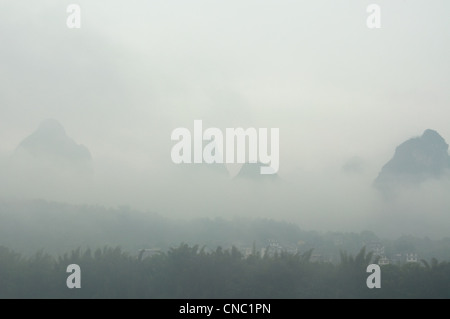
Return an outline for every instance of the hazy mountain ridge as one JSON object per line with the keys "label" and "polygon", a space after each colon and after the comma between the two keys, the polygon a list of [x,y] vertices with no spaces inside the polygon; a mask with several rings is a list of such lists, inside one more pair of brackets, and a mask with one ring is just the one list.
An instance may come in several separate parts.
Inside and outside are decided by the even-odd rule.
{"label": "hazy mountain ridge", "polygon": [[274,182],[276,181],[280,181],[279,175],[277,173],[271,174],[261,174],[260,170],[262,166],[266,166],[265,164],[258,162],[256,163],[244,163],[238,173],[234,178],[241,179],[245,179],[255,181],[270,181]]}
{"label": "hazy mountain ridge", "polygon": [[93,170],[93,159],[89,150],[86,146],[77,143],[69,136],[61,123],[53,119],[47,119],[42,121],[37,129],[21,141],[15,150],[11,158],[10,163],[13,169],[19,174],[28,174],[35,175],[40,172],[50,178],[66,175],[91,174]]}
{"label": "hazy mountain ridge", "polygon": [[92,157],[90,152],[86,146],[77,143],[71,138],[67,134],[64,128],[57,120],[51,119],[47,119],[41,123],[37,130],[23,140],[19,145],[16,151],[24,150],[34,157],[43,157],[76,162],[79,161],[92,161]]}
{"label": "hazy mountain ridge", "polygon": [[450,157],[448,154],[448,145],[444,139],[434,130],[428,129],[419,137],[411,138],[398,146],[395,151],[393,158],[384,165],[374,183],[375,186],[380,189],[386,189],[407,184],[415,184],[420,183],[429,179],[438,179],[448,175],[450,167]]}

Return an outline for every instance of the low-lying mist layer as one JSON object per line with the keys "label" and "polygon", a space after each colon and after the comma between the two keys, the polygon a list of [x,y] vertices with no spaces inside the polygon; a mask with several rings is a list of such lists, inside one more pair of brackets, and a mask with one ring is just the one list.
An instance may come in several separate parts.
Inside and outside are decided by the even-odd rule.
{"label": "low-lying mist layer", "polygon": [[294,224],[273,219],[236,217],[227,219],[218,217],[211,218],[175,219],[167,218],[155,213],[134,210],[129,207],[107,208],[100,206],[74,205],[37,200],[35,201],[9,201],[0,203],[0,244],[28,255],[42,249],[50,254],[58,254],[80,247],[84,249],[105,246],[119,246],[132,255],[137,255],[141,249],[150,249],[164,251],[182,242],[203,247],[208,250],[214,249],[218,246],[226,248],[236,247],[243,252],[248,252],[255,248],[259,251],[269,250],[295,252],[305,252],[313,248],[313,255],[318,259],[333,262],[338,261],[340,250],[356,253],[363,247],[367,246],[367,250],[382,246],[384,250],[383,254],[391,258],[398,254],[417,254],[419,259],[437,258],[443,260],[450,260],[450,238],[434,239],[400,235],[395,239],[386,239],[370,231],[354,232],[322,232],[312,231]]}

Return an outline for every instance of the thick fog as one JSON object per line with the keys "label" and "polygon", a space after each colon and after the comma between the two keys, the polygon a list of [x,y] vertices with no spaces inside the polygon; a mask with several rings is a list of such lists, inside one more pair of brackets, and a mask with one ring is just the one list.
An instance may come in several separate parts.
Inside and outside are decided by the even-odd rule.
{"label": "thick fog", "polygon": [[[404,185],[388,195],[372,186],[385,163],[393,157],[397,145],[430,129],[436,130],[449,143],[450,91],[450,44],[449,1],[376,1],[382,9],[382,29],[367,29],[367,3],[348,1],[155,1],[77,1],[81,8],[81,29],[69,29],[66,25],[68,1],[1,1],[0,9],[0,196],[2,200],[37,198],[79,204],[95,204],[111,207],[123,205],[173,218],[210,217],[264,217],[294,222],[304,229],[358,231],[368,229],[385,236],[414,235],[436,237],[448,236],[450,221],[450,181],[445,175],[414,185]],[[225,132],[227,128],[279,128],[279,170],[276,176],[239,175],[240,164],[174,164],[171,158],[171,150],[177,142],[171,139],[172,130],[182,127],[194,132],[194,120],[203,120],[203,130],[213,127]],[[70,151],[54,156],[46,148],[54,138],[55,144],[49,148],[60,150],[60,140],[74,149],[86,148],[89,154],[81,160]],[[47,118],[56,120],[49,138],[39,135],[39,142],[21,143],[40,128]],[[40,145],[38,154],[34,153],[34,145]]]}

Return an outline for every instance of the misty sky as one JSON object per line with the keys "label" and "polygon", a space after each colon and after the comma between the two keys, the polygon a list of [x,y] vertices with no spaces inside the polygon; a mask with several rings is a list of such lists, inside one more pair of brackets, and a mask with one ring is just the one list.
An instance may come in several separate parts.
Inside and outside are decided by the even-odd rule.
{"label": "misty sky", "polygon": [[[22,140],[36,129],[43,119],[54,118],[61,122],[70,137],[89,148],[97,166],[97,175],[105,178],[105,186],[119,180],[122,188],[114,190],[103,186],[103,191],[116,199],[128,191],[132,195],[123,197],[123,202],[145,209],[163,210],[164,202],[175,196],[199,206],[202,197],[212,208],[217,192],[227,197],[229,186],[210,186],[216,182],[209,180],[205,187],[213,192],[193,195],[181,195],[182,189],[192,188],[177,179],[177,168],[170,160],[170,150],[174,144],[170,139],[170,132],[177,127],[193,128],[193,120],[202,119],[205,127],[280,127],[280,175],[285,181],[296,185],[292,194],[284,192],[273,205],[281,211],[280,202],[293,211],[285,215],[290,219],[296,210],[311,210],[317,221],[307,225],[314,228],[330,218],[328,209],[340,203],[339,207],[351,217],[370,206],[376,195],[351,196],[353,190],[369,187],[383,165],[392,157],[395,147],[408,138],[421,135],[427,127],[435,130],[450,142],[450,25],[448,0],[340,1],[247,0],[131,1],[45,1],[1,0],[0,8],[0,158],[8,157]],[[82,29],[68,29],[66,7],[70,2],[81,5]],[[381,5],[381,29],[368,29],[366,8],[371,2]],[[261,197],[245,186],[239,194],[230,195],[231,200]],[[356,176],[348,176],[340,169],[355,159],[359,164]],[[149,193],[157,191],[160,204],[155,204]],[[274,208],[263,215],[277,217],[279,212]],[[100,202],[108,205],[106,194]],[[262,207],[251,206],[248,210],[257,210]],[[323,203],[314,207],[315,200]]]}

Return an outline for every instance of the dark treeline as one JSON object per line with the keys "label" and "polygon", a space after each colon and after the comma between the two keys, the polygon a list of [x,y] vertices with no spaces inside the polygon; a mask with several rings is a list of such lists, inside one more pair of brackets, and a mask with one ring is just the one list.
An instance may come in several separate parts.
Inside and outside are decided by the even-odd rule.
{"label": "dark treeline", "polygon": [[[363,248],[356,256],[342,252],[340,263],[311,262],[311,250],[295,254],[283,252],[263,255],[255,250],[246,257],[236,248],[225,250],[219,247],[213,251],[207,251],[197,246],[182,244],[178,247],[146,257],[144,253],[134,257],[118,248],[107,248],[92,250],[76,250],[55,258],[42,252],[37,253],[30,257],[24,257],[4,247],[0,247],[0,298],[7,298],[450,298],[450,262],[439,262],[435,259],[418,263],[408,263],[401,266],[395,265],[381,266],[381,289],[369,289],[366,284],[366,279],[370,274],[366,272],[367,265],[377,261]],[[68,264],[78,264],[81,269],[81,289],[68,289],[65,281],[69,275],[66,271]]]}

